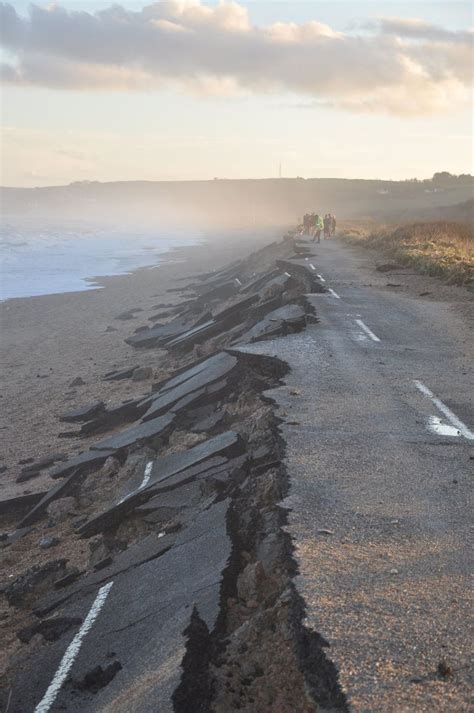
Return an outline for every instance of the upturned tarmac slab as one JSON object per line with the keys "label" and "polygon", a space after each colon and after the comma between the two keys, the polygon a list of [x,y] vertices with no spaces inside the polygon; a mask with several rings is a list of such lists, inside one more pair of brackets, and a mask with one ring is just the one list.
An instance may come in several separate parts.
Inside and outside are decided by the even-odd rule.
{"label": "upturned tarmac slab", "polygon": [[[163,555],[114,577],[99,615],[82,641],[80,649],[74,658],[68,681],[59,690],[54,700],[54,708],[72,713],[87,711],[93,713],[111,710],[120,713],[135,711],[142,713],[170,713],[174,710],[172,697],[181,680],[182,672],[181,665],[186,648],[185,630],[193,619],[203,622],[208,631],[214,630],[220,609],[220,594],[222,575],[231,553],[231,544],[227,531],[227,513],[230,501],[226,499],[201,513],[197,519],[178,535],[175,545]],[[40,660],[34,652],[25,662],[15,682],[11,697],[9,713],[23,713],[35,710],[55,676],[67,648],[77,632],[71,630],[44,648]],[[77,683],[98,666],[105,668],[118,661],[121,668],[109,683],[94,693]],[[97,593],[95,589],[71,599],[61,611],[61,616],[79,617],[84,621],[93,606]]]}
{"label": "upturned tarmac slab", "polygon": [[97,443],[92,446],[92,452],[103,451],[103,450],[116,452],[116,451],[139,444],[142,444],[148,440],[158,437],[162,437],[168,434],[173,426],[174,418],[174,414],[167,414],[140,424],[131,428],[126,429]]}

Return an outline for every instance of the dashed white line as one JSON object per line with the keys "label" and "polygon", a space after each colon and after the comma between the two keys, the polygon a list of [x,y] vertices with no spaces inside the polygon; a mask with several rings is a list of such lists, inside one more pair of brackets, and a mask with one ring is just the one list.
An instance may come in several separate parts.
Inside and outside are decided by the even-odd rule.
{"label": "dashed white line", "polygon": [[317,270],[316,269],[315,266],[311,263],[310,262],[310,266],[313,271]]}
{"label": "dashed white line", "polygon": [[328,288],[329,293],[334,297],[338,299],[340,299],[340,297],[332,288]]}
{"label": "dashed white line", "polygon": [[458,428],[445,423],[437,416],[429,416],[428,421],[428,428],[435,433],[440,435],[454,437],[460,437],[461,433]]}
{"label": "dashed white line", "polygon": [[287,277],[291,277],[291,274],[289,272],[285,271],[284,273]]}
{"label": "dashed white line", "polygon": [[444,414],[454,427],[467,439],[474,440],[474,433],[452,412],[450,408],[443,403],[428,387],[418,380],[414,380],[414,384],[419,391],[431,400],[433,404],[437,407],[440,412]]}
{"label": "dashed white line", "polygon": [[237,278],[235,278],[235,280],[240,287],[242,284],[242,282]]}
{"label": "dashed white line", "polygon": [[92,627],[106,601],[109,593],[113,585],[113,581],[101,587],[93,604],[87,616],[79,630],[68,647],[64,655],[53,679],[42,699],[35,709],[35,713],[48,713],[56,698],[80,650],[83,640]]}
{"label": "dashed white line", "polygon": [[321,282],[326,282],[326,280],[321,276],[323,275],[317,274],[317,276]]}
{"label": "dashed white line", "polygon": [[375,342],[379,342],[381,341],[364,322],[360,319],[355,319],[355,321],[371,339]]}

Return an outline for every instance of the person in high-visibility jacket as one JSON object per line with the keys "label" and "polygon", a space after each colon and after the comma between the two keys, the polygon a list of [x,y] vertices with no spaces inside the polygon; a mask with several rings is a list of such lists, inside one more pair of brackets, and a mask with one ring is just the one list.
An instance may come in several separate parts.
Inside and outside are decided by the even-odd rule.
{"label": "person in high-visibility jacket", "polygon": [[320,243],[321,233],[324,227],[324,225],[322,217],[317,214],[315,216],[314,223],[314,227],[313,242],[317,242]]}

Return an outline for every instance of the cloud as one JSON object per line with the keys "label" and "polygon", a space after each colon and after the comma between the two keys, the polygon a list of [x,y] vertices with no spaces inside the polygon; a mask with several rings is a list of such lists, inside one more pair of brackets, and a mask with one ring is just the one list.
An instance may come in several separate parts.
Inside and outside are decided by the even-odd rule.
{"label": "cloud", "polygon": [[69,11],[58,5],[43,7],[31,5],[28,16],[19,15],[11,4],[0,3],[3,46],[12,59],[1,67],[2,78],[8,83],[79,90],[158,90],[172,85],[188,92],[229,96],[236,93],[290,92],[323,105],[354,111],[381,112],[398,115],[416,115],[450,110],[468,101],[472,85],[471,52],[472,32],[453,32],[417,19],[382,18],[359,33],[341,33],[320,22],[290,23],[280,22],[264,26],[252,26],[246,9],[235,2],[221,1],[218,5],[206,6],[197,0],[181,1],[156,2],[135,12],[116,5],[98,12]]}

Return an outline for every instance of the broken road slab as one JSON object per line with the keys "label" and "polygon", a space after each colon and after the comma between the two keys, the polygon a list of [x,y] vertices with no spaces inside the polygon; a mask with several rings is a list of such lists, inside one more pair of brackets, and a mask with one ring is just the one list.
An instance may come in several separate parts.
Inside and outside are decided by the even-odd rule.
{"label": "broken road slab", "polygon": [[103,463],[109,456],[114,454],[114,450],[104,450],[101,452],[89,450],[72,457],[50,471],[50,476],[54,479],[62,478],[70,474],[74,470],[78,472],[83,472],[90,468],[93,468]]}
{"label": "broken road slab", "polygon": [[67,412],[63,414],[59,417],[59,420],[65,422],[77,422],[86,421],[105,411],[105,405],[103,401],[97,401]]}
{"label": "broken road slab", "polygon": [[[149,401],[149,407],[143,418],[144,421],[157,416],[169,410],[182,399],[224,378],[229,380],[237,365],[237,359],[225,352],[221,352],[210,359],[193,368],[189,372],[185,372],[171,382],[164,384],[158,392],[144,402]],[[173,381],[177,386],[170,388]]]}
{"label": "broken road slab", "polygon": [[[175,488],[195,478],[204,471],[215,465],[223,465],[227,459],[240,455],[245,451],[245,444],[237,433],[229,431],[202,442],[190,449],[159,458],[154,461],[145,486],[132,491],[125,497],[94,517],[79,528],[78,532],[82,537],[87,537],[107,529],[113,526],[122,519],[136,506],[143,504],[159,490],[163,490]],[[216,462],[216,458],[221,459]]]}
{"label": "broken road slab", "polygon": [[270,338],[275,336],[284,335],[289,331],[301,331],[306,326],[306,312],[301,306],[293,304],[276,309],[271,312],[262,320],[255,325],[241,336],[238,341],[240,343],[250,343]]}
{"label": "broken road slab", "polygon": [[97,443],[92,446],[93,452],[100,451],[109,451],[115,452],[122,449],[141,444],[158,437],[164,437],[169,434],[173,426],[174,418],[174,414],[168,414],[145,422],[131,428],[126,429]]}
{"label": "broken road slab", "polygon": [[[183,633],[190,623],[192,614],[210,631],[214,629],[220,609],[220,594],[222,575],[230,556],[231,544],[227,532],[227,513],[230,500],[224,500],[205,511],[178,536],[175,545],[160,557],[117,575],[111,582],[100,613],[84,640],[70,672],[70,684],[64,686],[56,693],[54,704],[58,710],[65,709],[70,713],[87,710],[92,713],[109,709],[121,713],[128,713],[132,710],[147,713],[156,712],[158,694],[160,713],[171,713],[174,709],[172,697],[180,683],[182,674],[181,664],[186,650],[186,642]],[[67,631],[60,639],[50,644],[44,651],[41,660],[34,654],[24,664],[12,692],[9,713],[24,713],[38,706],[55,675],[65,651],[74,635]],[[112,661],[120,662],[121,671],[92,695],[85,689],[76,687],[73,682],[84,680],[87,673],[99,666],[105,667]],[[85,619],[94,602],[96,592],[72,598],[60,615]]]}

